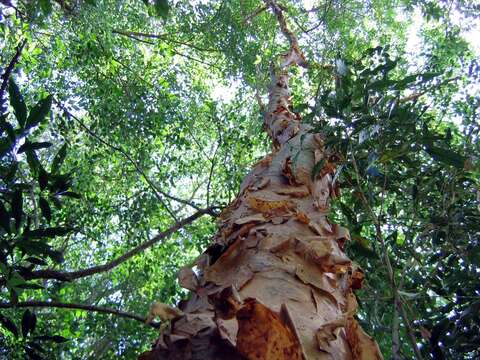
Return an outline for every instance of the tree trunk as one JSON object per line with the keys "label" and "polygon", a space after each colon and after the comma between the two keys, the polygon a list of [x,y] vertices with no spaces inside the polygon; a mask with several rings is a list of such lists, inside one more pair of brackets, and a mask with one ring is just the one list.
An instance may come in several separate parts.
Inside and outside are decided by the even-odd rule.
{"label": "tree trunk", "polygon": [[361,288],[364,274],[344,253],[344,244],[349,238],[348,230],[328,221],[329,201],[339,195],[338,184],[335,180],[337,155],[325,149],[323,136],[312,132],[309,126],[301,123],[299,116],[291,111],[287,69],[291,65],[306,66],[295,37],[288,29],[280,9],[271,1],[266,1],[277,17],[283,32],[291,43],[291,50],[283,59],[279,70],[272,74],[269,102],[264,125],[273,143],[273,152],[257,163],[242,183],[238,198],[220,214],[218,231],[212,244],[198,260],[193,268],[185,268],[180,271],[179,278],[181,286],[191,291],[190,299],[180,303],[181,315],[175,314],[167,330],[162,333],[152,350],[141,355],[140,359],[253,359],[259,360],[304,359],[359,359],[372,360],[383,359],[376,342],[363,331],[354,317],[358,305],[353,290]]}

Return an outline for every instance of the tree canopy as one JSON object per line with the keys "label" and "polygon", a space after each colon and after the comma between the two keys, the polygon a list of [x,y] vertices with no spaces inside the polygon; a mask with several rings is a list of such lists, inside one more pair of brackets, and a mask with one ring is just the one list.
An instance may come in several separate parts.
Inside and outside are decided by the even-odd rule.
{"label": "tree canopy", "polygon": [[[25,0],[0,1],[0,73],[0,356],[8,358],[83,359],[135,358],[156,338],[158,323],[143,323],[152,301],[174,304],[187,294],[176,282],[177,270],[191,263],[206,248],[215,229],[215,217],[236,195],[247,170],[269,150],[270,144],[261,127],[271,63],[288,48],[275,18],[261,0],[154,0]],[[480,164],[479,160],[480,50],[471,40],[479,31],[480,6],[469,1],[362,0],[280,1],[281,6],[311,66],[294,70],[292,89],[294,110],[317,131],[325,134],[328,146],[342,154],[336,176],[342,188],[342,198],[334,203],[331,217],[351,230],[347,251],[366,273],[366,286],[357,293],[360,324],[377,340],[386,358],[473,359],[480,355]]]}

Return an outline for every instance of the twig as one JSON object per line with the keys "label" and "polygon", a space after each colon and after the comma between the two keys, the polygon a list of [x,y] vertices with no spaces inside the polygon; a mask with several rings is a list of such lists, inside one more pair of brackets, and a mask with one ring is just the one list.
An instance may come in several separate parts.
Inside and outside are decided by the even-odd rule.
{"label": "twig", "polygon": [[392,319],[392,350],[393,360],[401,360],[400,353],[400,345],[399,326],[400,322],[399,321],[399,316],[398,311],[399,307],[398,298],[399,297],[395,296],[394,303],[394,311]]}
{"label": "twig", "polygon": [[259,7],[256,10],[244,18],[243,23],[246,24],[250,22],[253,18],[257,16],[268,8],[267,4]]}
{"label": "twig", "polygon": [[395,279],[393,268],[391,264],[386,245],[382,232],[380,222],[369,203],[361,187],[360,180],[360,172],[354,156],[352,153],[352,162],[356,175],[357,185],[360,195],[360,197],[370,215],[370,216],[374,223],[377,240],[380,242],[382,249],[384,261],[386,266],[389,279],[394,295],[395,302],[398,303],[399,309],[405,324],[408,336],[417,359],[422,360],[423,358],[419,349],[416,343],[416,339],[412,328],[404,307],[404,305],[399,294]]}
{"label": "twig", "polygon": [[398,103],[402,103],[416,100],[422,96],[428,93],[434,89],[438,88],[450,82],[452,82],[460,79],[462,77],[458,76],[456,77],[450,78],[443,81],[418,93],[414,93],[398,100]]}
{"label": "twig", "polygon": [[2,98],[3,100],[3,96],[8,84],[8,81],[14,68],[20,57],[22,51],[27,41],[26,39],[23,39],[17,47],[15,53],[7,67],[6,67],[4,72],[2,75],[2,83],[0,87],[0,102]]}
{"label": "twig", "polygon": [[51,269],[40,270],[34,271],[29,274],[22,274],[26,280],[35,279],[54,279],[62,281],[70,281],[81,278],[108,271],[119,265],[162,240],[168,237],[186,225],[191,223],[200,217],[206,214],[214,213],[215,207],[209,207],[211,208],[203,209],[188,217],[176,223],[165,231],[159,233],[152,238],[113,260],[102,265],[95,266],[81,270],[68,272],[64,272]]}
{"label": "twig", "polygon": [[220,148],[220,143],[219,143],[216,148],[212,158],[211,161],[211,166],[210,170],[209,175],[207,186],[207,191],[206,198],[207,206],[211,205],[210,204],[210,191],[211,181],[216,163],[215,158],[219,148]]}
{"label": "twig", "polygon": [[72,303],[67,303],[44,301],[27,301],[23,302],[19,302],[15,304],[11,303],[0,303],[0,308],[18,308],[33,307],[56,308],[60,308],[75,309],[93,312],[97,312],[110,314],[125,318],[132,319],[155,328],[159,328],[160,324],[156,322],[151,323],[147,324],[145,318],[141,316],[120,310],[97,306],[91,305]]}
{"label": "twig", "polygon": [[154,39],[161,39],[167,42],[170,42],[175,44],[187,46],[199,51],[208,52],[217,52],[217,50],[213,49],[206,48],[202,48],[193,44],[169,38],[170,34],[155,34],[139,32],[121,30],[117,29],[113,29],[112,32],[113,33],[129,37],[141,41],[145,41],[139,38],[144,37]]}
{"label": "twig", "polygon": [[106,146],[118,152],[122,155],[131,163],[144,179],[150,187],[154,192],[156,196],[165,208],[175,220],[177,220],[174,214],[164,202],[161,195],[172,200],[189,206],[197,210],[201,210],[201,208],[193,203],[179,198],[164,192],[157,187],[149,178],[144,171],[136,161],[126,152],[121,148],[112,144],[111,144],[100,137],[84,124],[79,118],[74,115],[69,111],[63,105],[56,101],[56,104],[69,116],[79,123],[79,124],[87,133]]}

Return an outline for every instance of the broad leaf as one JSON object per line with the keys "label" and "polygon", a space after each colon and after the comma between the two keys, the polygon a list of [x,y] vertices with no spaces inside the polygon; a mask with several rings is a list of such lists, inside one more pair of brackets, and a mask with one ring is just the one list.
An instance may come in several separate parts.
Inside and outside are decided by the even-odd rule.
{"label": "broad leaf", "polygon": [[14,77],[10,77],[9,82],[9,88],[10,104],[14,109],[17,120],[20,126],[24,127],[27,117],[27,109],[23,97],[20,92],[18,87],[13,78]]}
{"label": "broad leaf", "polygon": [[52,95],[48,95],[47,97],[39,101],[31,110],[26,121],[25,129],[29,129],[37,125],[44,120],[44,119],[49,112],[51,108],[53,97]]}
{"label": "broad leaf", "polygon": [[17,338],[18,336],[18,331],[16,326],[13,321],[12,321],[4,315],[0,314],[0,323],[8,330]]}
{"label": "broad leaf", "polygon": [[155,10],[158,16],[163,17],[161,18],[165,19],[168,17],[169,9],[170,11],[170,6],[168,2],[168,0],[155,0],[154,4]]}

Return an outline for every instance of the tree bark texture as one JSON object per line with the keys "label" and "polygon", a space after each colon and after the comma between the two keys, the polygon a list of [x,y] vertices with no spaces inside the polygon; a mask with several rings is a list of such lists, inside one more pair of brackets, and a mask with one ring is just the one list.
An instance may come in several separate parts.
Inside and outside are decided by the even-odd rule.
{"label": "tree bark texture", "polygon": [[[334,181],[337,156],[325,150],[323,137],[310,131],[290,109],[290,97],[287,72],[281,72],[273,76],[265,125],[274,145],[274,151],[259,162],[243,181],[238,198],[220,215],[219,228],[213,243],[197,261],[194,267],[182,269],[179,274],[180,285],[191,290],[191,297],[179,305],[184,314],[173,320],[167,330],[161,334],[152,351],[142,355],[144,359],[355,359],[373,360],[382,358],[377,345],[361,328],[354,317],[357,305],[353,291],[361,287],[364,274],[344,253],[345,242],[349,240],[348,230],[328,220],[329,200],[339,195],[338,183]],[[317,175],[311,176],[315,164],[322,164]]]}
{"label": "tree bark texture", "polygon": [[328,220],[329,201],[340,194],[335,177],[338,155],[325,149],[323,136],[314,132],[292,111],[287,69],[291,65],[307,66],[295,37],[287,28],[280,9],[275,7],[275,3],[267,1],[276,15],[284,33],[291,45],[289,53],[282,57],[280,68],[273,72],[264,124],[273,144],[273,152],[257,163],[242,184],[237,199],[224,210],[219,219],[219,228],[210,247],[199,257],[193,268],[182,268],[178,276],[181,286],[191,291],[190,299],[180,302],[179,307],[183,314],[175,317],[161,334],[151,351],[142,354],[139,359],[238,359],[261,360],[314,359],[350,359],[375,360],[383,359],[376,342],[364,332],[354,317],[357,307],[354,291],[362,286],[364,272],[344,254],[344,245],[350,238],[348,230]]}

